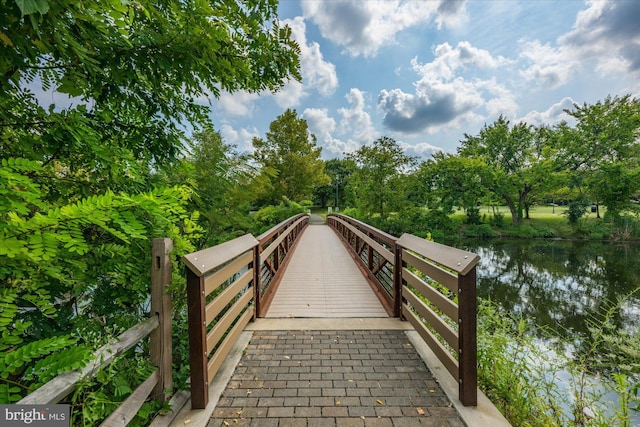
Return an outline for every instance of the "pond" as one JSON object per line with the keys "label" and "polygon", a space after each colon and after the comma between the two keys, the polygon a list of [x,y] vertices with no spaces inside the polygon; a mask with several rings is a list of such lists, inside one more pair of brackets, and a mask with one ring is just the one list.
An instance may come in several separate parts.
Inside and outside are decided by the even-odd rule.
{"label": "pond", "polygon": [[[501,240],[486,241],[463,241],[452,245],[481,255],[481,260],[478,269],[478,295],[485,299],[489,298],[505,311],[529,320],[541,345],[547,345],[551,342],[564,343],[567,350],[578,348],[589,340],[588,320],[602,314],[612,303],[623,297],[628,297],[612,319],[617,328],[632,331],[640,325],[640,292],[628,296],[640,287],[640,243],[621,243],[549,240]],[[640,413],[635,413],[633,423],[640,423]]]}

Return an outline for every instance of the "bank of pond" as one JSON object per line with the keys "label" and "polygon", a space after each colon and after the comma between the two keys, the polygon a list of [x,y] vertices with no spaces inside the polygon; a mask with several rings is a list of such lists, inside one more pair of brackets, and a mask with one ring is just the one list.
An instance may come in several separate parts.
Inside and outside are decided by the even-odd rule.
{"label": "bank of pond", "polygon": [[[638,327],[640,320],[640,242],[624,242],[528,239],[506,239],[464,240],[446,243],[481,255],[477,273],[478,296],[485,301],[491,301],[492,313],[511,319],[512,339],[504,341],[502,353],[513,359],[522,358],[520,366],[508,366],[509,369],[524,369],[523,375],[538,387],[554,387],[548,394],[558,394],[557,408],[553,409],[549,399],[546,403],[547,412],[564,411],[563,418],[558,415],[559,424],[582,425],[640,425],[637,396],[640,373],[640,341]],[[529,353],[518,350],[519,339],[525,339]],[[625,374],[623,386],[615,383],[621,373]],[[501,349],[496,347],[491,357],[500,358]],[[627,415],[622,414],[621,403],[627,406]],[[480,316],[489,315],[481,309]],[[542,395],[543,400],[553,397]],[[502,327],[491,324],[496,330]],[[507,364],[519,362],[506,360]],[[532,378],[537,375],[546,378]]]}

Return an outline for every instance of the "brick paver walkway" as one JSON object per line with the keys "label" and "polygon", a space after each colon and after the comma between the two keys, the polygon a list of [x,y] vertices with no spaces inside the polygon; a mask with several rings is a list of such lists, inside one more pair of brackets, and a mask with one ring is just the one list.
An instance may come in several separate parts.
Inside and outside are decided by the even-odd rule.
{"label": "brick paver walkway", "polygon": [[247,349],[219,401],[208,426],[213,427],[239,426],[268,427],[362,426],[369,427],[453,426],[458,427],[464,425],[430,372],[408,340],[403,331],[387,330],[383,331],[256,331]]}

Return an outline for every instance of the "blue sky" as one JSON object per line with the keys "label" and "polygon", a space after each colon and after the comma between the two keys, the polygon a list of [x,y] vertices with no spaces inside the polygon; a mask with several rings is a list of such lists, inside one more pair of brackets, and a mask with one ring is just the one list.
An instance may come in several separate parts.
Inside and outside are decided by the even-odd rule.
{"label": "blue sky", "polygon": [[302,83],[290,82],[278,93],[249,94],[245,93],[224,94],[218,99],[211,100],[213,121],[227,143],[236,144],[240,150],[250,150],[253,136],[264,138],[271,121],[290,107],[308,122],[310,131],[316,135],[324,159],[336,158],[382,136],[393,137],[409,154],[428,158],[435,149],[453,153],[466,132],[475,136],[485,123],[491,123],[501,114],[514,122],[526,121],[532,124],[553,124],[567,117],[562,111],[574,104],[594,103],[610,95],[640,95],[640,0],[595,1],[561,0],[556,1],[530,0],[404,1],[282,0],[278,12],[281,22],[288,24],[301,47]]}

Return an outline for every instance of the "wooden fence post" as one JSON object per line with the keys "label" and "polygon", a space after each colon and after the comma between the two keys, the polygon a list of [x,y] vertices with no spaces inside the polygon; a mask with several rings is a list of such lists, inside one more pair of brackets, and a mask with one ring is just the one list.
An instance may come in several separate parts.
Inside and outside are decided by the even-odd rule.
{"label": "wooden fence post", "polygon": [[459,328],[458,332],[459,350],[459,398],[464,406],[477,406],[477,320],[476,281],[476,267],[473,267],[467,274],[458,276],[458,322]]}
{"label": "wooden fence post", "polygon": [[151,292],[151,313],[158,317],[159,326],[150,333],[150,351],[151,363],[159,368],[160,375],[159,380],[152,393],[161,403],[167,401],[173,393],[172,364],[172,335],[171,331],[172,317],[172,307],[171,298],[167,288],[171,284],[172,268],[171,260],[169,255],[173,248],[173,241],[168,238],[157,238],[153,240],[152,249]]}
{"label": "wooden fence post", "polygon": [[204,409],[208,402],[208,368],[207,370],[208,356],[206,346],[206,337],[205,296],[204,277],[199,277],[187,267],[187,284],[188,314],[188,328],[190,357],[191,395],[192,409]]}

